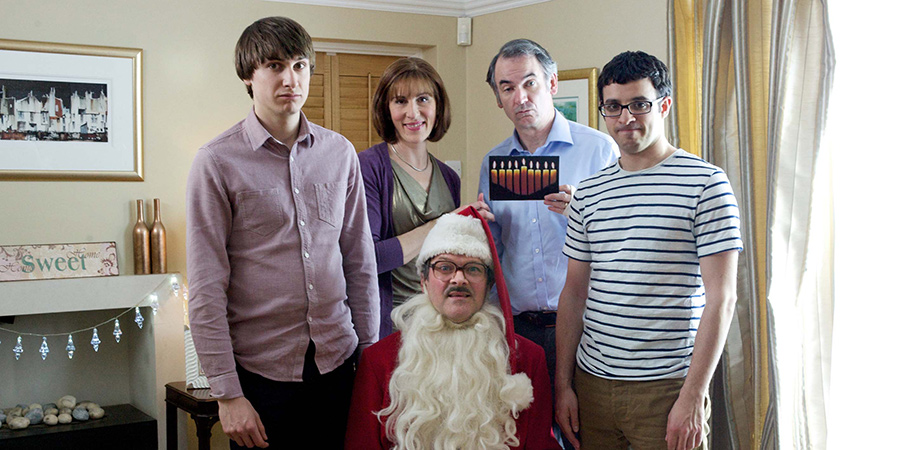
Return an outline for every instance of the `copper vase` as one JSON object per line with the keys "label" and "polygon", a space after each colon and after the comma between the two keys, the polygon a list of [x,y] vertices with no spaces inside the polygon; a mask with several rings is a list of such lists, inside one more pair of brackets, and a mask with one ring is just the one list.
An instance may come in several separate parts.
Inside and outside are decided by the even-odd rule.
{"label": "copper vase", "polygon": [[150,243],[151,265],[151,272],[155,274],[167,273],[167,268],[166,235],[166,231],[161,221],[160,204],[160,199],[156,198],[154,201],[154,220],[150,229]]}
{"label": "copper vase", "polygon": [[137,219],[133,229],[134,271],[136,275],[151,273],[151,247],[150,230],[146,225],[144,221],[144,215],[143,200],[137,200]]}

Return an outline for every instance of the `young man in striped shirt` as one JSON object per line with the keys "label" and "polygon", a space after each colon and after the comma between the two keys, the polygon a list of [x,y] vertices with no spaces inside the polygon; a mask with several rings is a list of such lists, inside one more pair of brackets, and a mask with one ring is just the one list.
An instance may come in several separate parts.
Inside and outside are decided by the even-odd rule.
{"label": "young man in striped shirt", "polygon": [[707,389],[724,344],[736,300],[737,254],[742,248],[735,196],[723,171],[695,156],[670,144],[664,135],[664,120],[672,109],[671,83],[666,66],[659,59],[642,52],[623,52],[605,65],[598,81],[602,116],[622,155],[619,162],[580,182],[571,205],[564,254],[569,257],[567,279],[559,300],[557,336],[557,421],[570,440],[580,433],[582,447],[594,449],[687,449],[706,448],[710,407]]}

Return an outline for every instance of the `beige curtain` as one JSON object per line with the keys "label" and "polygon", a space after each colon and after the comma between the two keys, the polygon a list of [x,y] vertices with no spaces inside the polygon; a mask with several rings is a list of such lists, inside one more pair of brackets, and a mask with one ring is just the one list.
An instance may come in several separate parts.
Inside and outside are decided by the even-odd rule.
{"label": "beige curtain", "polygon": [[768,223],[769,251],[768,256],[769,302],[773,319],[771,355],[776,376],[774,417],[769,416],[762,436],[765,441],[777,441],[783,448],[813,449],[826,448],[826,399],[831,369],[830,365],[833,324],[833,229],[831,219],[830,171],[822,170],[820,151],[835,63],[825,0],[779,1],[774,16],[778,32],[773,53],[775,62],[772,103],[769,109],[771,120],[769,128],[773,141],[770,145]]}
{"label": "beige curtain", "polygon": [[729,176],[741,208],[745,249],[739,260],[739,302],[714,385],[714,398],[720,399],[713,423],[713,449],[815,448],[824,437],[824,388],[830,368],[827,364],[831,332],[830,251],[818,251],[824,247],[830,249],[831,232],[812,231],[813,187],[834,63],[824,0],[670,0],[670,60],[674,69],[676,105],[682,106],[673,116],[674,139],[680,146],[699,145],[695,152],[724,169]]}

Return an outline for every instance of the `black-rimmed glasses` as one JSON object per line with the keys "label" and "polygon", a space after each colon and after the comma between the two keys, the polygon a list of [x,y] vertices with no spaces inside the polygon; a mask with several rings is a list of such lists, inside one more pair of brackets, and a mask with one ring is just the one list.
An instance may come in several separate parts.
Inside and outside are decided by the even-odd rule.
{"label": "black-rimmed glasses", "polygon": [[477,262],[471,262],[461,266],[449,261],[438,261],[430,265],[431,268],[436,278],[441,281],[449,281],[457,272],[461,270],[466,279],[470,281],[482,281],[487,278],[488,266]]}
{"label": "black-rimmed glasses", "polygon": [[631,115],[641,115],[649,113],[652,109],[653,103],[666,97],[665,95],[654,100],[639,100],[623,105],[617,103],[603,104],[598,107],[600,112],[603,117],[619,117],[624,109],[628,109]]}

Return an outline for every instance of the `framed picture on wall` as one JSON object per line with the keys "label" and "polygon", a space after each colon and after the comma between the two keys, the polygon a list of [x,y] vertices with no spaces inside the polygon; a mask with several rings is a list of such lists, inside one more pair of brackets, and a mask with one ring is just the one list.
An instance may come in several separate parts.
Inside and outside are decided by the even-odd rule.
{"label": "framed picture on wall", "polygon": [[593,128],[598,129],[598,98],[596,85],[599,71],[595,68],[579,69],[558,71],[559,88],[557,94],[553,98],[554,105],[567,119]]}
{"label": "framed picture on wall", "polygon": [[143,181],[142,135],[141,50],[137,49],[7,40],[0,39],[0,180],[110,180]]}

